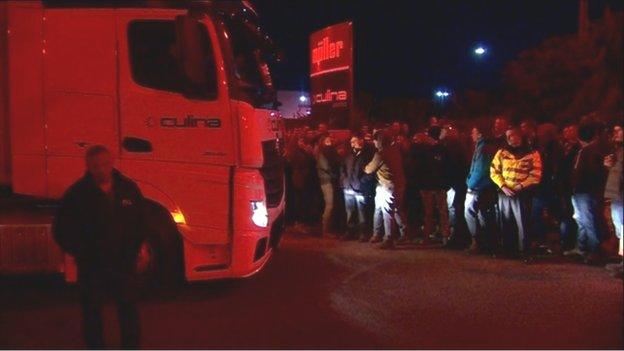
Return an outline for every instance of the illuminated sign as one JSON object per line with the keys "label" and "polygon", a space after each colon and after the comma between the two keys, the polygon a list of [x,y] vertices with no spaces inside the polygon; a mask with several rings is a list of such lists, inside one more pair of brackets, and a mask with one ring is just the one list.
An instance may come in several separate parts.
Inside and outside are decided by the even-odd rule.
{"label": "illuminated sign", "polygon": [[329,103],[343,101],[347,101],[348,97],[348,92],[343,90],[339,91],[334,91],[327,89],[324,93],[320,93],[313,95],[313,103],[319,104],[322,103]]}
{"label": "illuminated sign", "polygon": [[352,123],[351,114],[353,106],[352,98],[353,94],[353,53],[352,22],[344,22],[324,28],[311,34],[310,39],[310,86],[311,108],[312,117],[315,121],[328,123],[330,128],[335,129],[349,128]]}

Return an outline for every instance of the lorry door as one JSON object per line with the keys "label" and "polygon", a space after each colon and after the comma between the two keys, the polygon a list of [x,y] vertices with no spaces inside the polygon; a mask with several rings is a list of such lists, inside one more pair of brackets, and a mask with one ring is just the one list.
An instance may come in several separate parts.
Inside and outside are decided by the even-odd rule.
{"label": "lorry door", "polygon": [[[162,190],[178,204],[188,224],[207,228],[210,234],[204,243],[228,242],[230,196],[230,174],[235,161],[234,135],[229,107],[226,81],[216,33],[210,22],[195,22],[192,28],[181,27],[178,16],[186,12],[175,10],[152,10],[148,12],[130,9],[117,9],[117,18],[119,74],[121,163],[130,176],[140,181],[145,181]],[[184,65],[183,60],[203,60],[202,66]],[[194,67],[201,72],[188,72],[188,66]],[[198,80],[196,74],[204,74]]]}
{"label": "lorry door", "polygon": [[97,144],[105,145],[116,157],[118,144],[117,129],[116,55],[115,16],[111,9],[59,9],[45,9],[43,24],[43,97],[46,145],[48,196],[59,197],[67,187],[84,173],[84,153],[88,147]]}

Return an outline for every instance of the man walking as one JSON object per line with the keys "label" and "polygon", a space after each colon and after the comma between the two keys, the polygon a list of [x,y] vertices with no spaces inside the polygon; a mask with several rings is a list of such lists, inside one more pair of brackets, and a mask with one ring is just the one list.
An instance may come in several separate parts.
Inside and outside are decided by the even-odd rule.
{"label": "man walking", "polygon": [[392,144],[392,136],[382,131],[378,131],[373,134],[374,144],[377,150],[373,158],[364,168],[364,172],[368,174],[375,174],[378,181],[375,197],[374,230],[374,234],[371,238],[370,243],[376,243],[382,241],[381,231],[383,227],[384,235],[380,249],[389,249],[394,248],[393,231],[395,224],[399,227],[400,238],[400,242],[407,242],[407,233],[406,226],[403,215],[403,197],[405,190],[405,179],[403,165],[400,152],[397,146]]}
{"label": "man walking", "polygon": [[351,152],[348,152],[342,163],[341,172],[341,181],[344,197],[347,220],[347,232],[343,238],[348,239],[359,236],[360,241],[368,241],[369,227],[370,222],[366,215],[366,209],[374,191],[374,178],[370,175],[364,173],[364,166],[370,162],[373,156],[373,151],[371,147],[365,143],[362,134],[354,133],[350,140]]}
{"label": "man walking", "polygon": [[529,221],[531,210],[531,190],[541,181],[542,169],[541,159],[539,153],[531,149],[525,144],[520,130],[513,128],[506,133],[507,146],[498,150],[492,161],[490,169],[490,176],[492,180],[499,188],[498,198],[499,218],[500,228],[503,234],[503,243],[508,254],[516,250],[525,260],[529,260]]}
{"label": "man walking", "polygon": [[139,296],[137,281],[137,272],[145,269],[145,259],[138,260],[140,250],[144,259],[147,250],[143,243],[147,232],[143,212],[143,197],[136,184],[113,168],[112,157],[109,151],[103,146],[93,146],[87,150],[86,157],[87,171],[84,176],[71,186],[63,196],[60,207],[56,216],[53,230],[56,241],[64,251],[74,257],[78,267],[78,281],[81,292],[84,336],[87,348],[100,349],[105,347],[102,332],[102,306],[105,298],[111,295],[117,305],[121,335],[122,348],[139,348],[139,318],[136,303]]}

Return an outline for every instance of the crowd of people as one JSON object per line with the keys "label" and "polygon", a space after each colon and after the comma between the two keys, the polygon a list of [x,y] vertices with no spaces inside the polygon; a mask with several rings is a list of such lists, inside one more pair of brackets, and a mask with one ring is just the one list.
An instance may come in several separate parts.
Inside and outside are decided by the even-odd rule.
{"label": "crowd of people", "polygon": [[609,126],[593,117],[586,117],[561,129],[552,123],[537,124],[528,119],[514,126],[503,116],[461,125],[432,116],[424,128],[411,134],[409,125],[398,122],[373,128],[366,124],[356,131],[329,131],[327,124],[321,123],[315,128],[305,126],[287,131],[285,153],[287,175],[288,219],[296,230],[324,235],[340,239],[373,243],[384,249],[391,249],[398,245],[438,246],[495,256],[514,257],[530,262],[537,256],[559,253],[589,264],[603,265],[613,258],[608,247],[614,232],[619,240],[619,262],[606,266],[622,276],[622,167],[623,133],[621,124]]}

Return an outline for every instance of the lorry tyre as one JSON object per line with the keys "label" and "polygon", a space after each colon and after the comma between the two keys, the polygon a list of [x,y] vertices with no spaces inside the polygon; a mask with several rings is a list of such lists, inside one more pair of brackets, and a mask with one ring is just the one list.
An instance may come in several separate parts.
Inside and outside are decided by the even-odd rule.
{"label": "lorry tyre", "polygon": [[168,288],[177,286],[184,281],[183,253],[182,240],[176,225],[168,211],[157,203],[147,199],[145,209],[145,213],[148,230],[147,237],[145,242],[149,252],[147,266],[145,270],[141,275],[148,285],[154,285],[155,288]]}

